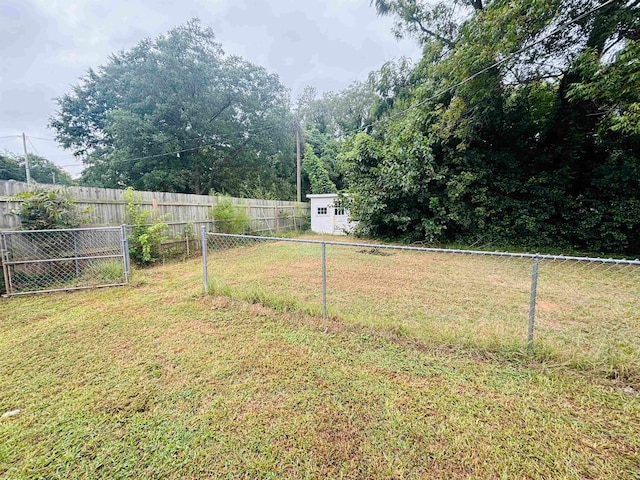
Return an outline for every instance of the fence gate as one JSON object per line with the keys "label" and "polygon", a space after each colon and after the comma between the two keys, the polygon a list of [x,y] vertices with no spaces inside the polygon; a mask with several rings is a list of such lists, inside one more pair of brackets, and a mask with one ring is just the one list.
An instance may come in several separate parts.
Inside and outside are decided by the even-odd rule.
{"label": "fence gate", "polygon": [[126,230],[122,227],[106,227],[104,228],[88,228],[0,232],[0,256],[3,268],[4,294],[8,296],[24,294],[123,285],[129,282],[129,262]]}

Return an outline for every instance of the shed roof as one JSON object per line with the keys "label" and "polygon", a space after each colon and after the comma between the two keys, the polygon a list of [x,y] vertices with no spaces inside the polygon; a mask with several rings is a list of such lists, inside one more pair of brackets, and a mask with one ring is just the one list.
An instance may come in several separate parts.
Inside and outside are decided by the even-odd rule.
{"label": "shed roof", "polygon": [[307,194],[306,197],[310,199],[313,198],[331,198],[336,197],[339,195],[336,193],[329,193],[327,194]]}

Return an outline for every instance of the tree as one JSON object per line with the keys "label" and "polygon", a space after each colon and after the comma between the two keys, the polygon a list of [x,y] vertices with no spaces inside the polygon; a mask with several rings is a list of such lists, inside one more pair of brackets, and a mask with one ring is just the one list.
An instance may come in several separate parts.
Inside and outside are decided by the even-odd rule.
{"label": "tree", "polygon": [[20,165],[16,158],[5,154],[6,155],[0,155],[0,180],[13,180],[24,181],[26,177],[26,173],[22,170]]}
{"label": "tree", "polygon": [[418,240],[494,243],[536,248],[547,247],[640,254],[640,137],[637,127],[640,100],[638,50],[640,1],[614,2],[574,0],[513,0],[424,2],[416,0],[373,1],[380,14],[394,15],[403,34],[413,34],[423,46],[423,57],[418,65],[389,64],[371,77],[380,97],[373,111],[377,121],[365,132],[346,142],[340,156],[354,203],[352,211],[361,222],[361,228],[372,234]]}
{"label": "tree", "polygon": [[[340,190],[344,187],[343,175],[337,164],[337,157],[343,141],[350,134],[366,126],[371,118],[371,109],[378,97],[374,91],[370,82],[355,81],[341,92],[326,92],[318,99],[316,89],[308,86],[298,99],[295,113],[301,133],[302,140],[305,144],[305,159],[310,158],[303,170],[305,175],[302,189],[306,192],[319,193],[324,187],[325,193]],[[314,178],[311,177],[313,171]]]}
{"label": "tree", "polygon": [[310,189],[312,194],[318,194],[333,193],[337,192],[335,184],[331,180],[328,172],[320,158],[316,156],[311,145],[307,144],[305,146],[305,156],[303,162],[303,168],[305,173],[309,179],[310,183]]}
{"label": "tree", "polygon": [[278,191],[284,197],[292,197],[294,192],[294,167],[290,159],[292,145],[288,127],[290,120],[288,91],[275,75],[238,57],[225,55],[211,29],[202,27],[196,19],[153,40],[143,40],[130,50],[112,54],[105,65],[89,70],[72,92],[57,99],[59,110],[50,123],[59,142],[87,164],[82,181],[88,184],[113,187],[130,185],[138,189],[204,193],[212,191],[241,195],[266,185]]}
{"label": "tree", "polygon": [[370,4],[374,5],[379,15],[392,16],[397,19],[393,29],[394,34],[399,38],[407,36],[414,37],[421,43],[436,41],[440,43],[445,47],[450,49],[454,48],[460,37],[461,22],[469,13],[469,8],[477,12],[484,9],[484,3],[490,3],[488,0],[461,0],[430,2],[422,0],[371,0]]}
{"label": "tree", "polygon": [[[30,175],[33,181],[44,184],[54,183],[54,178],[56,184],[69,185],[73,185],[73,179],[66,172],[49,160],[38,155],[33,154],[29,154]],[[26,181],[26,173],[24,157],[7,154],[0,156],[0,180],[9,180]]]}

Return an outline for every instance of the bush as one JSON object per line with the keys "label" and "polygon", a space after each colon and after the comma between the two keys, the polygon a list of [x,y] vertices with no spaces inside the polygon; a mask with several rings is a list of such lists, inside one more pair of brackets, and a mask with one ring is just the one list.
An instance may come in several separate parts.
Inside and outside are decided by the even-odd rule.
{"label": "bush", "polygon": [[18,209],[10,211],[13,215],[18,215],[22,223],[22,228],[29,230],[42,230],[79,227],[82,223],[85,212],[80,212],[70,194],[62,190],[56,189],[49,190],[41,189],[35,189],[30,191],[19,193],[13,197],[22,201]]}
{"label": "bush", "polygon": [[214,219],[217,230],[222,233],[240,234],[245,233],[249,228],[251,224],[251,217],[246,211],[244,206],[239,206],[233,205],[230,198],[224,197],[211,209],[211,213]]}
{"label": "bush", "polygon": [[141,196],[136,194],[133,188],[129,187],[125,191],[123,195],[126,202],[126,213],[127,223],[133,227],[133,231],[129,238],[129,252],[132,259],[136,262],[142,265],[147,265],[153,263],[159,259],[160,243],[167,238],[165,233],[169,226],[165,223],[154,219],[152,211],[143,209],[140,205],[141,200]]}

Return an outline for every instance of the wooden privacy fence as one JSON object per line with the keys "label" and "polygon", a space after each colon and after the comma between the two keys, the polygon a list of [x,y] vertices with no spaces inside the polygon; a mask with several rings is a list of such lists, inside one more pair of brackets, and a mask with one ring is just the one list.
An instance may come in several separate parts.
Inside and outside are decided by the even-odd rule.
{"label": "wooden privacy fence", "polygon": [[[209,230],[216,231],[216,222],[211,211],[212,207],[226,197],[162,192],[135,192],[139,195],[141,208],[152,210],[169,225],[169,235],[176,236],[183,235],[185,225],[192,224],[195,233],[202,225],[207,225]],[[274,232],[299,228],[308,216],[310,210],[309,203],[273,200],[237,198],[230,197],[232,204],[245,209],[251,218],[250,229],[255,232]],[[80,209],[88,209],[86,226],[114,226],[126,223],[125,208],[126,202],[123,196],[124,190],[89,187],[39,185],[39,187],[64,190],[70,193]],[[0,230],[14,230],[20,227],[20,219],[15,215],[10,214],[11,210],[19,207],[20,202],[11,196],[28,190],[27,183],[11,181],[0,181]]]}

